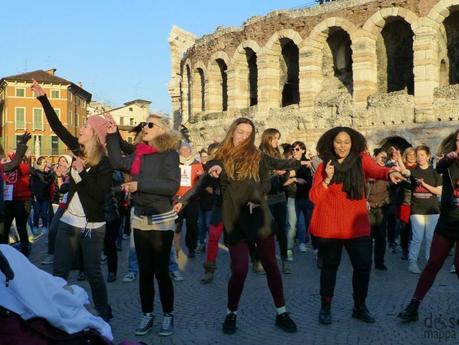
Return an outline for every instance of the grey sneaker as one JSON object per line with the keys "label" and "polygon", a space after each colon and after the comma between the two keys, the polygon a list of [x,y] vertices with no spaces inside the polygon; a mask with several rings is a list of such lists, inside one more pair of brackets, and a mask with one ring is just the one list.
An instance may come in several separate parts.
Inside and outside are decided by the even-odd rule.
{"label": "grey sneaker", "polygon": [[417,263],[418,262],[410,262],[409,265],[408,270],[412,273],[416,274],[420,274],[421,272],[421,271]]}
{"label": "grey sneaker", "polygon": [[141,320],[139,325],[137,329],[136,327],[135,334],[137,336],[142,336],[147,334],[152,330],[153,326],[153,320],[154,318],[152,313],[145,313]]}
{"label": "grey sneaker", "polygon": [[178,270],[171,272],[170,273],[171,278],[175,281],[183,281],[184,279],[184,278],[180,271]]}
{"label": "grey sneaker", "polygon": [[124,283],[128,283],[132,282],[137,279],[137,274],[134,272],[128,272],[123,278],[122,280]]}
{"label": "grey sneaker", "polygon": [[43,265],[49,265],[54,263],[54,255],[50,254],[48,254],[45,259],[40,263]]}
{"label": "grey sneaker", "polygon": [[160,330],[158,334],[160,336],[169,336],[173,334],[174,332],[174,318],[172,314],[164,314],[162,325]]}

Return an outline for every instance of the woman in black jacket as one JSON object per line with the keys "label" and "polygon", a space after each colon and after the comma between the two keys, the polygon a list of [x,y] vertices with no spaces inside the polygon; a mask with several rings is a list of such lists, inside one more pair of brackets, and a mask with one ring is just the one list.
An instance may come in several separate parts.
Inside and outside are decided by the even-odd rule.
{"label": "woman in black jacket", "polygon": [[449,152],[437,164],[436,169],[438,174],[443,174],[442,184],[441,205],[440,215],[434,232],[428,261],[418,281],[414,295],[411,301],[404,310],[397,317],[403,322],[418,321],[418,310],[420,303],[431,287],[438,273],[455,243],[456,244],[455,263],[456,274],[459,276],[459,129],[454,134],[449,137],[445,145],[444,152]]}
{"label": "woman in black jacket", "polygon": [[105,223],[104,211],[105,195],[110,192],[111,184],[112,170],[104,148],[108,122],[103,116],[94,116],[88,117],[85,126],[80,128],[78,138],[73,136],[61,122],[51,105],[42,87],[34,79],[32,88],[43,107],[50,127],[71,151],[75,157],[70,172],[70,184],[68,196],[68,202],[59,223],[56,240],[53,275],[67,279],[80,246],[82,250],[85,274],[90,285],[96,310],[103,319],[108,320],[112,317],[111,309],[108,303],[106,285],[101,271],[100,260],[105,233]]}
{"label": "woman in black jacket", "polygon": [[172,205],[172,199],[178,190],[180,183],[179,157],[177,152],[179,136],[169,131],[169,126],[163,118],[156,116],[149,116],[143,128],[142,137],[142,143],[136,144],[134,153],[122,157],[120,137],[113,121],[108,130],[107,145],[111,164],[115,169],[128,172],[132,175],[133,180],[122,185],[124,191],[132,193],[134,204],[134,215],[132,223],[135,244],[139,267],[139,289],[143,316],[135,334],[139,336],[147,334],[151,331],[153,323],[154,276],[157,280],[164,317],[159,335],[168,336],[173,334],[173,315],[174,291],[168,268],[172,242],[174,234],[176,214]]}
{"label": "woman in black jacket", "polygon": [[270,175],[270,170],[293,169],[301,164],[296,161],[280,161],[262,153],[254,146],[255,136],[255,128],[252,122],[246,118],[239,118],[233,122],[215,156],[215,161],[209,163],[209,174],[214,177],[220,177],[223,200],[223,220],[225,231],[225,238],[229,248],[232,274],[228,286],[228,297],[227,314],[222,329],[225,334],[233,334],[236,330],[236,315],[248,269],[249,243],[254,241],[257,246],[257,252],[266,272],[268,283],[276,308],[276,325],[287,332],[296,332],[296,325],[286,311],[283,289],[282,279],[276,260],[274,239],[275,225],[266,200],[266,195],[271,188]]}

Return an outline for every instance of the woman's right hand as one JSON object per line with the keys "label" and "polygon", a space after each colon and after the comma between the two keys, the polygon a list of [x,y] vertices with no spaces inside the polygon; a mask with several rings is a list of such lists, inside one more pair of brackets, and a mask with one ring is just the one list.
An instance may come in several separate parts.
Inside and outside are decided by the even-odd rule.
{"label": "woman's right hand", "polygon": [[105,113],[104,116],[105,118],[108,122],[107,128],[107,132],[108,134],[112,134],[117,132],[117,125],[113,117],[110,113]]}
{"label": "woman's right hand", "polygon": [[45,93],[43,89],[35,79],[32,79],[33,82],[31,88],[33,92],[34,92],[36,97],[39,97],[45,95]]}
{"label": "woman's right hand", "polygon": [[325,170],[326,176],[327,174],[327,179],[332,180],[332,179],[334,175],[334,166],[332,161],[330,159],[326,165]]}
{"label": "woman's right hand", "polygon": [[211,167],[208,172],[210,176],[212,176],[214,178],[219,178],[220,175],[222,171],[222,167],[221,167],[217,165]]}

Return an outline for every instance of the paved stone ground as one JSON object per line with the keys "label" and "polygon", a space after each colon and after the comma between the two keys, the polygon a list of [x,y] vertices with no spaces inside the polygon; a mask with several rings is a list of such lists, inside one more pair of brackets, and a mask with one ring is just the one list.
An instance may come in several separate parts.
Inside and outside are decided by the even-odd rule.
{"label": "paved stone ground", "polygon": [[[181,253],[181,265],[185,278],[183,282],[175,282],[175,335],[163,339],[157,335],[161,320],[161,308],[157,297],[155,304],[156,316],[153,333],[136,339],[151,344],[222,344],[276,344],[373,344],[401,344],[406,345],[459,344],[459,286],[457,277],[449,272],[452,261],[451,255],[439,274],[433,287],[422,305],[419,322],[407,325],[400,324],[395,318],[397,314],[410,299],[419,276],[408,273],[406,261],[401,261],[400,254],[388,253],[386,263],[390,271],[385,272],[373,271],[367,305],[377,319],[376,324],[368,325],[351,318],[352,302],[351,270],[349,260],[345,253],[338,273],[336,290],[332,308],[333,323],[329,326],[318,325],[317,317],[320,305],[319,290],[319,271],[315,266],[313,253],[295,253],[295,261],[291,263],[293,274],[283,276],[287,307],[298,326],[298,332],[294,334],[285,334],[274,325],[275,313],[265,276],[249,273],[238,314],[238,330],[235,335],[222,335],[221,327],[226,311],[226,286],[229,276],[229,254],[221,248],[218,258],[218,267],[213,284],[201,285],[199,281],[203,273],[202,264],[205,254],[199,254],[193,259],[188,259]],[[123,250],[120,254],[118,280],[108,285],[109,296],[115,318],[111,321],[116,343],[128,339],[135,340],[133,332],[141,317],[137,283],[122,283],[122,278],[127,268],[127,241],[123,241]],[[45,246],[42,239],[36,243],[31,259],[36,263],[43,259]],[[75,273],[71,276],[70,283],[75,283]],[[51,267],[41,266],[47,270]]]}

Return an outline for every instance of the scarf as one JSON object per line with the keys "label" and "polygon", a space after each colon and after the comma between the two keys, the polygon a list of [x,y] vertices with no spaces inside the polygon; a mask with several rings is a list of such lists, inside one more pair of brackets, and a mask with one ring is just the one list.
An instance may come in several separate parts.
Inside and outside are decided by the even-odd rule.
{"label": "scarf", "polygon": [[331,160],[335,169],[331,183],[342,183],[343,185],[342,191],[346,193],[347,197],[352,200],[361,200],[364,196],[364,177],[362,164],[360,155],[351,152],[340,164],[334,155],[330,155],[324,159],[324,164]]}
{"label": "scarf", "polygon": [[187,166],[192,165],[195,161],[195,157],[192,155],[191,155],[188,157],[187,158],[180,155],[180,159],[179,160],[181,165],[183,165]]}
{"label": "scarf", "polygon": [[144,143],[140,143],[136,145],[134,156],[134,160],[132,164],[130,173],[134,176],[139,175],[140,171],[141,162],[141,158],[144,154],[145,155],[153,154],[159,151],[156,148],[151,146]]}

